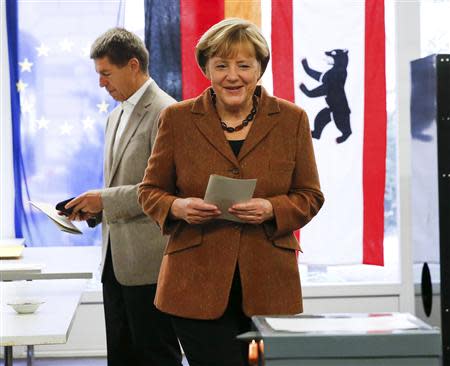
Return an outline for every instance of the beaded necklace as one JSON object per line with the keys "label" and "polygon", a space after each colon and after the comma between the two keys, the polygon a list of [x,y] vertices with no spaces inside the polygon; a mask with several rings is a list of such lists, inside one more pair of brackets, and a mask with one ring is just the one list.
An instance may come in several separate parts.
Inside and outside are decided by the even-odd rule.
{"label": "beaded necklace", "polygon": [[[226,125],[225,121],[221,120],[219,115],[219,117],[220,123],[223,130],[229,133],[231,133],[236,132],[241,130],[249,124],[254,118],[256,114],[257,110],[257,100],[256,95],[252,95],[253,106],[250,112],[246,118],[242,121],[242,123],[235,127],[231,127]],[[211,92],[212,102],[215,108],[216,108],[216,96],[215,92],[211,89]]]}

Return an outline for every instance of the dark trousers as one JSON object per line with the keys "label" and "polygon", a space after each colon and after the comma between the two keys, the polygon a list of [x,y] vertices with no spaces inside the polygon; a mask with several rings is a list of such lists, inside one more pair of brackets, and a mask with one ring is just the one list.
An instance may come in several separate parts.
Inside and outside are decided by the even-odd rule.
{"label": "dark trousers", "polygon": [[102,280],[103,284],[103,294],[106,328],[108,366],[181,366],[182,358],[178,341],[172,326],[170,317],[156,309],[153,303],[156,290],[156,284],[139,286],[124,286],[119,283],[114,274],[110,250],[108,248]]}
{"label": "dark trousers", "polygon": [[241,366],[248,365],[248,344],[244,342],[236,340],[236,336],[251,329],[251,320],[242,312],[242,294],[238,268],[234,277],[227,308],[224,314],[220,318],[213,320],[200,320],[184,318],[172,316],[172,322],[185,354],[190,366]]}

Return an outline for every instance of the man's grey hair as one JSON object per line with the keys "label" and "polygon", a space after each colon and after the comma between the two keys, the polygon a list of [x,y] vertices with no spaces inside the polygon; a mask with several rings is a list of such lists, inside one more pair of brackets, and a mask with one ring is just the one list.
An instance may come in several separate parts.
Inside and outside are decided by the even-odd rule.
{"label": "man's grey hair", "polygon": [[121,67],[125,66],[132,58],[136,58],[139,62],[141,71],[146,74],[148,74],[149,54],[142,40],[135,34],[126,30],[127,29],[115,27],[107,31],[96,39],[91,47],[90,58],[95,60],[106,56],[112,64]]}

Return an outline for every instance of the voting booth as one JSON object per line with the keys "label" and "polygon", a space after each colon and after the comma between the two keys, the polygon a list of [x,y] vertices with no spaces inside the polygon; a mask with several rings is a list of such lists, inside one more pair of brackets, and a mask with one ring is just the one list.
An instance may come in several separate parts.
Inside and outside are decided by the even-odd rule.
{"label": "voting booth", "polygon": [[[415,266],[421,266],[420,294],[422,299],[422,312],[429,317],[440,311],[440,327],[442,331],[444,365],[450,365],[450,244],[450,207],[449,203],[450,197],[450,54],[434,54],[411,62],[411,165],[412,169],[411,182],[411,231]],[[433,289],[433,284],[440,286],[440,308],[433,303],[433,298],[438,299],[437,286]]]}
{"label": "voting booth", "polygon": [[258,357],[252,361],[254,365],[263,366],[292,366],[296,365],[309,366],[439,366],[441,353],[441,338],[439,330],[428,325],[410,314],[402,313],[383,313],[381,314],[337,314],[286,316],[274,317],[254,316],[252,319],[255,331],[246,333],[237,338],[258,344],[257,351]]}

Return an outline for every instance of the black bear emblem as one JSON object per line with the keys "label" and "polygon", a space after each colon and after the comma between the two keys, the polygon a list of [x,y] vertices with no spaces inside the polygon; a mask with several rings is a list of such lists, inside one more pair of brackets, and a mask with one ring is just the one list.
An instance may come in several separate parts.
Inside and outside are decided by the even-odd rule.
{"label": "black bear emblem", "polygon": [[302,83],[299,88],[305,95],[312,98],[316,97],[325,96],[325,100],[328,106],[320,111],[315,118],[314,123],[314,130],[312,130],[312,137],[316,139],[320,139],[324,127],[333,119],[337,127],[342,134],[336,139],[337,143],[342,143],[352,134],[350,123],[350,111],[344,88],[347,76],[348,54],[348,50],[337,49],[325,52],[325,54],[333,59],[332,67],[324,73],[314,70],[310,68],[306,59],[302,59],[302,64],[305,71],[311,78],[323,83],[315,89],[310,90]]}

